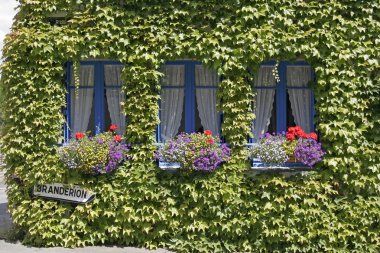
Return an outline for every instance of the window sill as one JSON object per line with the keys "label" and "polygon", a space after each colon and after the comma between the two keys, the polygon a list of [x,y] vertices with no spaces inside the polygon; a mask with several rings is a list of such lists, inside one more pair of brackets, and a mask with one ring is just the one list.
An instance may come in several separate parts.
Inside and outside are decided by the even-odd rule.
{"label": "window sill", "polygon": [[173,163],[158,161],[157,164],[159,168],[163,171],[166,171],[171,173],[175,173],[179,171],[180,169],[180,164],[178,163]]}
{"label": "window sill", "polygon": [[267,173],[282,174],[286,176],[292,176],[290,175],[300,174],[304,176],[308,175],[308,172],[316,170],[312,167],[308,167],[302,163],[296,162],[288,162],[286,163],[282,166],[270,166],[267,164],[256,161],[252,162],[251,170],[246,173],[250,174],[255,175],[262,173]]}
{"label": "window sill", "polygon": [[[266,164],[258,162],[253,162],[251,168],[251,170],[247,171],[247,174],[252,175],[256,175],[262,173],[275,173],[282,174],[286,176],[288,176],[296,174],[300,174],[305,176],[308,175],[308,171],[312,171],[316,170],[312,167],[305,166],[304,164],[300,163],[285,163],[284,166],[269,166]],[[165,171],[169,173],[178,173],[180,169],[180,164],[178,163],[173,163],[163,162],[159,161],[161,162],[157,162],[157,164],[160,169],[160,170]]]}

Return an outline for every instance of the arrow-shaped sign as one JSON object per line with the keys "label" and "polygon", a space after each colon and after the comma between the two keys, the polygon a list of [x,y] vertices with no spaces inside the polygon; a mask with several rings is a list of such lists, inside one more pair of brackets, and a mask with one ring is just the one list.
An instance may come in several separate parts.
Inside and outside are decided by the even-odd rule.
{"label": "arrow-shaped sign", "polygon": [[47,198],[60,200],[84,204],[94,199],[95,198],[95,194],[87,190],[83,189],[78,186],[74,186],[66,185],[59,183],[54,183],[52,184],[44,184],[35,186],[33,191],[33,195]]}

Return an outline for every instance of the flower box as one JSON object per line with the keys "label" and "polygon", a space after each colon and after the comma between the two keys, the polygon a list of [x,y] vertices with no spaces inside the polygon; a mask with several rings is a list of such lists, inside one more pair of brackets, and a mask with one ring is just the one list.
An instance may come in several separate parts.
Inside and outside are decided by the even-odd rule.
{"label": "flower box", "polygon": [[158,165],[160,169],[165,170],[176,170],[180,169],[181,166],[180,163],[176,162],[170,162],[158,161]]}
{"label": "flower box", "polygon": [[291,156],[290,156],[287,162],[288,163],[297,163],[298,162],[296,157],[293,155]]}
{"label": "flower box", "polygon": [[212,136],[212,132],[209,130],[205,130],[204,133],[193,133],[189,134],[185,133],[181,133],[173,138],[166,141],[165,144],[161,145],[155,153],[155,157],[158,162],[159,167],[164,170],[180,170],[186,173],[196,172],[200,171],[207,172],[212,172],[221,166],[220,165],[230,159],[231,152],[226,144],[221,144],[220,138]]}
{"label": "flower box", "polygon": [[258,142],[251,146],[248,152],[252,158],[252,168],[263,167],[268,169],[279,168],[292,168],[292,171],[295,167],[306,168],[312,168],[314,164],[320,161],[325,153],[321,148],[321,144],[317,142],[317,137],[316,133],[306,134],[300,127],[296,126],[297,127],[290,127],[287,133],[272,133],[274,134],[267,133],[263,136],[259,138]]}
{"label": "flower box", "polygon": [[280,165],[272,165],[265,163],[261,162],[260,159],[252,159],[251,162],[251,170],[250,170],[245,173],[249,176],[254,176],[263,173],[280,174],[286,177],[291,176],[296,174],[300,174],[304,176],[308,175],[309,172],[314,170],[314,168],[312,167],[307,166],[304,164],[300,162],[285,162],[284,164]]}
{"label": "flower box", "polygon": [[60,159],[64,167],[73,173],[75,172],[86,175],[93,175],[110,174],[117,170],[123,163],[130,159],[128,155],[130,145],[122,143],[123,137],[115,134],[115,130],[119,127],[116,125],[111,125],[110,130],[107,132],[101,133],[94,136],[89,136],[82,132],[78,132],[75,134],[75,138],[70,139],[69,141],[59,148],[58,153]]}

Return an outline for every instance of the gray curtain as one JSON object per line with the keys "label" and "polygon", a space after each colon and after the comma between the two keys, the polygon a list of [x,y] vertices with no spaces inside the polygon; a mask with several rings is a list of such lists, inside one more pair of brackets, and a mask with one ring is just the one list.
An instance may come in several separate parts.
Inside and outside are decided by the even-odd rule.
{"label": "gray curtain", "polygon": [[[161,107],[160,111],[161,129],[161,140],[165,141],[175,136],[178,132],[181,122],[183,110],[184,96],[184,88],[163,88],[161,94]],[[184,87],[184,65],[167,65],[162,67],[161,71],[164,73],[164,77],[162,79],[162,86],[180,86]]]}
{"label": "gray curtain", "polygon": [[[216,109],[216,88],[196,88],[196,96],[198,107],[199,114],[201,121],[204,130],[211,130],[215,135],[219,135],[219,115]],[[195,76],[196,86],[218,86],[219,81],[219,77],[216,71],[208,69],[201,65],[196,65],[195,72]]]}
{"label": "gray curtain", "polygon": [[[304,131],[309,133],[311,130],[311,89],[288,89],[289,97],[291,105],[292,113],[294,117],[296,124],[301,127]],[[287,66],[287,87],[307,87],[308,82],[311,80],[311,66]]]}
{"label": "gray curtain", "polygon": [[[126,128],[126,118],[123,112],[122,108],[122,104],[125,100],[125,94],[121,89],[122,81],[121,74],[123,67],[122,65],[105,65],[105,76],[106,94],[108,107],[112,124],[118,125],[120,127],[116,131],[117,134],[121,135],[125,134]],[[106,86],[119,86],[120,88],[111,88]]]}
{"label": "gray curtain", "polygon": [[[72,89],[71,96],[71,128],[73,135],[77,132],[86,132],[88,128],[89,122],[90,117],[93,104],[93,100],[94,88],[84,88],[79,90],[77,94]],[[79,79],[80,86],[94,86],[94,66],[81,66],[79,72]],[[72,74],[71,79],[72,81],[71,85],[74,85],[74,74]]]}
{"label": "gray curtain", "polygon": [[[269,125],[274,102],[275,88],[269,89],[257,89],[257,91],[255,99],[254,110],[256,117],[253,124],[253,131],[254,139],[256,140],[267,131]],[[276,82],[274,74],[273,75],[274,67],[272,66],[261,66],[255,79],[255,86],[267,87],[270,86],[276,86]]]}

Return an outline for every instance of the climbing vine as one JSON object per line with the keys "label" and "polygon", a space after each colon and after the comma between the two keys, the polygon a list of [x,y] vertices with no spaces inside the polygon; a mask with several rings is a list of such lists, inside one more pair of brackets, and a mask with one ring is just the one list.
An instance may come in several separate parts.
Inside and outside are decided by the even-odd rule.
{"label": "climbing vine", "polygon": [[[6,156],[6,175],[10,213],[16,225],[25,232],[24,242],[32,245],[74,247],[109,243],[140,246],[149,248],[164,247],[183,252],[325,252],[380,252],[380,206],[380,86],[379,82],[380,30],[379,1],[305,1],[275,0],[271,1],[191,0],[150,1],[112,0],[87,1],[69,0],[19,0],[20,6],[10,34],[6,37],[1,68],[1,85],[3,100],[1,150]],[[312,65],[317,78],[312,87],[316,96],[317,128],[328,156],[308,177],[295,176],[288,179],[274,173],[248,177],[249,166],[241,151],[249,135],[254,116],[250,106],[255,93],[251,81],[261,62],[271,59],[292,61],[300,57]],[[126,164],[111,177],[74,178],[61,167],[55,150],[63,138],[62,128],[65,122],[62,110],[66,106],[65,63],[86,59],[113,59],[124,63],[123,76],[125,84],[122,88],[128,98],[123,106],[128,119],[127,138],[134,145],[131,163]],[[233,146],[234,158],[216,173],[186,175],[161,172],[153,161],[160,89],[160,67],[166,60],[185,59],[198,59],[224,77],[218,90],[219,108],[224,114],[222,129],[224,138]],[[85,205],[75,205],[32,197],[30,192],[35,184],[65,181],[89,189],[98,195],[94,201]]]}

